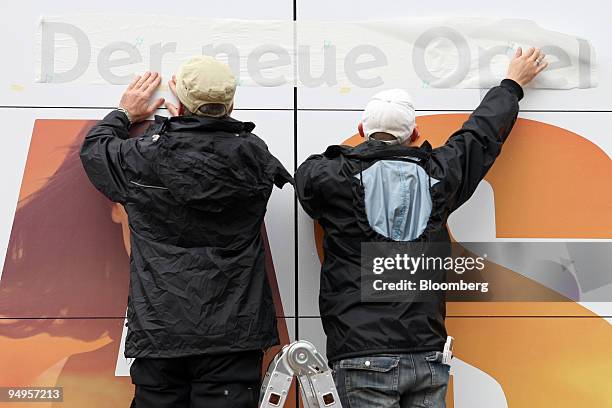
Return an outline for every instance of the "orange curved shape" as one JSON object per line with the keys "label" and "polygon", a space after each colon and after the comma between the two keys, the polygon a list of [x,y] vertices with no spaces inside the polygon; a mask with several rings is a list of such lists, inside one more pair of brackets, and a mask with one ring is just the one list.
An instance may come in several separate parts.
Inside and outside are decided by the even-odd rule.
{"label": "orange curved shape", "polygon": [[[509,407],[612,407],[611,368],[612,364],[612,326],[603,318],[574,302],[491,302],[487,303],[447,303],[447,329],[456,339],[455,353],[458,357],[492,376],[502,386]],[[485,178],[492,186],[495,197],[497,237],[510,238],[612,238],[612,188],[605,188],[612,178],[612,161],[600,148],[581,136],[562,128],[532,120],[519,118],[497,161]],[[434,147],[439,146],[467,119],[468,114],[443,114],[417,117],[420,131]],[[322,260],[322,229],[315,224],[317,247]],[[356,145],[364,140],[358,135],[352,135],[343,144]],[[452,395],[447,404],[452,408]],[[506,270],[509,274],[520,275]]]}

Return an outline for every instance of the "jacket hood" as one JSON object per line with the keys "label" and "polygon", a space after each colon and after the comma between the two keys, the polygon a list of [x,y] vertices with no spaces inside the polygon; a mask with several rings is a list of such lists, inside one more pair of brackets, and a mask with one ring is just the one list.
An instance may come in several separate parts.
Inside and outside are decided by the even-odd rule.
{"label": "jacket hood", "polygon": [[178,202],[201,210],[217,212],[238,206],[261,203],[265,206],[274,183],[281,188],[286,182],[291,182],[292,178],[279,161],[269,152],[265,143],[251,132],[256,126],[250,122],[242,122],[232,118],[188,117],[179,117],[170,118],[156,117],[159,136],[154,170],[160,181]]}

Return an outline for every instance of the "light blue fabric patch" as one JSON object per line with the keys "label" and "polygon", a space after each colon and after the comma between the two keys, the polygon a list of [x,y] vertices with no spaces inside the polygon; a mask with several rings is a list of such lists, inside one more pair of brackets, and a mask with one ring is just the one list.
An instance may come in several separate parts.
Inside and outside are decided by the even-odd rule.
{"label": "light blue fabric patch", "polygon": [[[422,234],[428,222],[432,208],[432,202],[429,188],[440,181],[429,177],[425,170],[420,166],[411,162],[392,160],[380,160],[362,172],[361,177],[364,189],[366,214],[371,228],[380,234],[395,241],[410,241]],[[360,178],[359,173],[355,177]]]}

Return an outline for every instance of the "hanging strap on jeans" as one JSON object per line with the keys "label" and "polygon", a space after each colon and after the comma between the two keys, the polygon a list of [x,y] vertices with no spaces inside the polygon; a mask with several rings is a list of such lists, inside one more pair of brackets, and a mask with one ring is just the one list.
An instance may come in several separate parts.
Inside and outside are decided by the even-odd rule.
{"label": "hanging strap on jeans", "polygon": [[448,365],[450,365],[453,355],[452,351],[454,340],[454,338],[448,335],[445,343],[444,348],[442,352],[436,352],[435,361]]}

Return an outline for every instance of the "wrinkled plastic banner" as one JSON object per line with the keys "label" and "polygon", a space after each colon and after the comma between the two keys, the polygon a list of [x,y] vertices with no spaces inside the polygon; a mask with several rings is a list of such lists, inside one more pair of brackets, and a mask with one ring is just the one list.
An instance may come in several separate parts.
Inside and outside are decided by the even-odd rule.
{"label": "wrinkled plastic banner", "polygon": [[517,48],[540,47],[548,56],[549,68],[530,85],[535,88],[563,89],[596,87],[595,51],[587,40],[563,33],[547,30],[528,20],[478,18],[430,18],[345,22],[213,19],[154,15],[89,15],[44,16],[38,25],[35,52],[37,83],[127,84],[133,75],[147,70],[160,71],[166,77],[175,72],[182,62],[192,55],[203,54],[213,55],[229,63],[242,86],[278,86],[372,88],[377,87],[488,88],[498,83],[505,75],[508,63]]}

